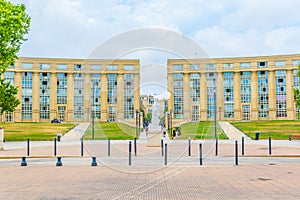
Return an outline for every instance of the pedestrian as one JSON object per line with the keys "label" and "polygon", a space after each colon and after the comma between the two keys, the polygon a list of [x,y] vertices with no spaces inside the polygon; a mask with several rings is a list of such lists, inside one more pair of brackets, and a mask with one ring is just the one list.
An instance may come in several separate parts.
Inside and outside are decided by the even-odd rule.
{"label": "pedestrian", "polygon": [[163,137],[167,136],[166,135],[166,130],[165,125],[162,130],[163,132]]}

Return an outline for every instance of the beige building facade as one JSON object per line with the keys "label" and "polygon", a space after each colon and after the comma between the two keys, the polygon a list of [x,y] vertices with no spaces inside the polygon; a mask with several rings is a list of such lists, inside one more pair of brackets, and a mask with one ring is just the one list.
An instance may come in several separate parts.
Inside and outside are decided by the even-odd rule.
{"label": "beige building facade", "polygon": [[135,124],[135,112],[140,109],[140,103],[139,99],[140,95],[140,65],[139,60],[108,60],[86,59],[39,58],[19,58],[14,65],[9,68],[4,74],[5,81],[9,81],[14,85],[18,87],[18,92],[17,96],[21,103],[16,109],[14,113],[5,113],[2,118],[2,121],[12,121],[16,122],[27,121],[33,122],[46,121],[50,121],[54,119],[65,122],[84,121],[90,121],[94,115],[95,121],[123,121],[131,124]]}
{"label": "beige building facade", "polygon": [[172,115],[174,123],[178,122],[214,120],[215,116],[217,120],[239,121],[258,120],[293,120],[299,118],[299,109],[295,108],[293,93],[293,87],[300,88],[297,73],[300,62],[300,54],[292,55],[265,56],[255,57],[218,58],[206,59],[170,59],[167,64],[168,70],[168,90],[171,95],[168,104],[169,111]]}

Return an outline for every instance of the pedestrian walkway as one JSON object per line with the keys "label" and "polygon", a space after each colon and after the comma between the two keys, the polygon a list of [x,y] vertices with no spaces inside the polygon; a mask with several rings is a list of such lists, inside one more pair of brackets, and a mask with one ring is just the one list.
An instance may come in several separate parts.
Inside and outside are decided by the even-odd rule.
{"label": "pedestrian walkway", "polygon": [[67,133],[62,137],[62,141],[79,141],[84,135],[90,124],[91,123],[78,123],[78,125]]}
{"label": "pedestrian walkway", "polygon": [[240,141],[242,138],[243,136],[245,140],[250,140],[252,139],[247,136],[242,132],[228,122],[218,122],[218,123],[223,131],[227,136],[229,140],[236,140]]}

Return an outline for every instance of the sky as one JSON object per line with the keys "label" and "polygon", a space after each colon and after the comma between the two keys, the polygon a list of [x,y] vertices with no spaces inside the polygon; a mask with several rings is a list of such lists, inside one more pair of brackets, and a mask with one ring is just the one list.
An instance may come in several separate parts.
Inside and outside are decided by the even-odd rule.
{"label": "sky", "polygon": [[[26,5],[28,13],[31,17],[31,25],[29,33],[18,56],[41,57],[84,58],[88,58],[94,50],[110,39],[130,31],[145,28],[155,28],[172,31],[181,34],[199,45],[209,57],[231,57],[290,54],[300,53],[300,19],[299,14],[300,0],[177,0],[10,0],[14,3],[22,3]],[[166,87],[167,76],[166,63],[168,58],[181,58],[172,52],[159,49],[152,49],[142,48],[122,56],[122,58],[136,58],[141,60],[141,93],[162,93]]]}

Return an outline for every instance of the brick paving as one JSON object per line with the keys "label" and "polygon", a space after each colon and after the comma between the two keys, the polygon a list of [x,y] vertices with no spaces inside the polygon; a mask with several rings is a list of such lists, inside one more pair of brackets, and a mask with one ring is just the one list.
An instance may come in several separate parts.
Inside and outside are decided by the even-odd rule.
{"label": "brick paving", "polygon": [[1,166],[0,174],[1,178],[0,199],[299,199],[300,195],[300,164],[278,164],[276,165],[249,165],[236,167],[227,165],[217,166],[171,166],[162,168],[157,171],[139,173],[142,169],[139,167],[134,167],[122,166],[127,169],[123,171],[103,166],[92,167],[86,166],[65,166],[61,167],[49,166],[30,166],[26,167],[12,166]]}
{"label": "brick paving", "polygon": [[[187,141],[178,140],[168,144],[168,165],[164,166],[164,159],[161,155],[161,147],[149,147],[143,143],[138,143],[138,156],[134,157],[134,150],[132,145],[132,166],[128,166],[128,141],[111,141],[111,157],[107,156],[107,141],[84,141],[84,157],[80,157],[80,142],[64,142],[58,143],[57,154],[62,156],[63,167],[55,167],[56,159],[53,155],[53,142],[43,143],[32,143],[27,167],[20,167],[21,161],[20,157],[26,155],[26,143],[10,144],[5,144],[6,150],[0,152],[0,199],[300,199],[300,141],[274,141],[272,145],[272,156],[268,156],[268,141],[255,141],[247,142],[245,148],[245,157],[241,156],[241,147],[239,146],[240,166],[234,166],[234,141],[219,141],[219,155],[215,157],[215,141],[203,141],[203,165],[199,166],[199,141],[192,141],[192,156],[188,157]],[[90,167],[91,156],[97,156],[98,167]],[[6,159],[9,157],[17,159]]]}

